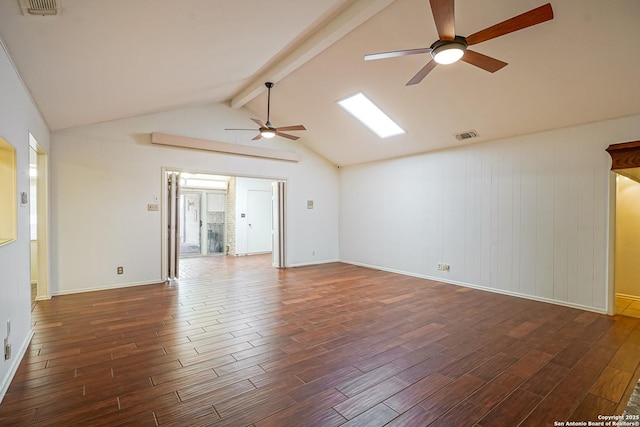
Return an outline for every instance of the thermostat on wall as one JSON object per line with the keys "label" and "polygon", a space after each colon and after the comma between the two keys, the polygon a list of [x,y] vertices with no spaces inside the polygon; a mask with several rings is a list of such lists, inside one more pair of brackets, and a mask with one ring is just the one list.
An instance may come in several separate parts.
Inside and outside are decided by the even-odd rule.
{"label": "thermostat on wall", "polygon": [[307,209],[313,209],[314,205],[314,204],[313,200],[307,200]]}

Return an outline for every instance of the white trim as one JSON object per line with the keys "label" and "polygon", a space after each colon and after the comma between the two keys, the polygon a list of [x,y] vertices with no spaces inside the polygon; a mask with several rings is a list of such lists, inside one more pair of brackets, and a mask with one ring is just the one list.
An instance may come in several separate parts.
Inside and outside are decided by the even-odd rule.
{"label": "white trim", "polygon": [[58,292],[52,293],[52,296],[57,296],[89,292],[106,290],[123,288],[156,284],[165,284],[166,282],[161,279],[159,279],[152,281],[148,281],[136,282],[120,284],[108,285],[97,287],[78,289]]}
{"label": "white trim", "polygon": [[34,335],[34,331],[35,330],[31,329],[29,334],[26,339],[22,344],[17,354],[13,359],[13,364],[9,370],[7,376],[5,377],[5,381],[0,389],[0,403],[2,402],[5,395],[16,373],[32,339]]}
{"label": "white trim", "polygon": [[628,299],[636,301],[640,301],[640,296],[634,295],[624,294],[620,293],[616,293],[615,296],[617,298],[621,298]]}
{"label": "white trim", "polygon": [[425,275],[412,273],[399,270],[386,268],[373,265],[355,262],[351,261],[341,260],[343,263],[390,272],[402,275],[415,277],[453,285],[476,289],[504,295],[517,297],[535,301],[553,304],[581,310],[589,311],[601,314],[608,314],[607,309],[593,307],[562,301],[513,292],[494,288],[490,288],[463,282],[456,281]]}
{"label": "white trim", "polygon": [[332,259],[328,260],[325,260],[309,262],[303,263],[289,264],[285,267],[290,268],[301,267],[317,265],[325,264],[339,262],[344,262],[337,259]]}

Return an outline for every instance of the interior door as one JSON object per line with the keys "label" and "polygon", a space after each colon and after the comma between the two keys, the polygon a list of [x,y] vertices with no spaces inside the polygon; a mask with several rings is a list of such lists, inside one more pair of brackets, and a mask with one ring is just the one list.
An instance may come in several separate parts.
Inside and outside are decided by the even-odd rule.
{"label": "interior door", "polygon": [[249,190],[247,202],[247,222],[248,226],[247,235],[247,243],[248,253],[264,253],[272,251],[272,196],[270,191],[256,190]]}

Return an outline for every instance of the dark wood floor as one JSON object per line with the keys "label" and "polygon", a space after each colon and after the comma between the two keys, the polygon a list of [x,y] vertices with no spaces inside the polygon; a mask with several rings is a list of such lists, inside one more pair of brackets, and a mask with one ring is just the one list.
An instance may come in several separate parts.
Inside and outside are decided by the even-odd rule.
{"label": "dark wood floor", "polygon": [[640,319],[607,316],[338,263],[285,270],[271,269],[268,256],[238,258],[214,257],[204,269],[195,267],[178,282],[55,297],[49,301],[39,301],[33,312],[34,338],[0,408],[0,425],[93,426],[337,426],[552,426],[554,421],[595,421],[599,415],[620,414],[640,374]]}

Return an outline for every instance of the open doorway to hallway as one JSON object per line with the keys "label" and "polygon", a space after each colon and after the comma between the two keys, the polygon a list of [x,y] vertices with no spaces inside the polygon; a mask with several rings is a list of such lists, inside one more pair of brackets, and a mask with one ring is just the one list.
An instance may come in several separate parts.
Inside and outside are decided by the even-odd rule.
{"label": "open doorway to hallway", "polygon": [[[201,269],[196,264],[210,264],[210,257],[234,257],[264,255],[271,259],[273,253],[283,254],[278,244],[281,224],[277,220],[282,204],[276,205],[273,198],[274,184],[279,181],[274,179],[225,176],[209,174],[166,170],[165,174],[166,194],[166,205],[165,215],[168,233],[163,251],[166,257],[167,271],[167,279],[179,278],[190,276]],[[273,266],[284,266],[274,261]]]}
{"label": "open doorway to hallway", "polygon": [[30,215],[30,272],[31,300],[33,310],[37,296],[38,268],[38,263],[37,218],[37,178],[38,174],[37,161],[37,152],[35,147],[30,146],[29,153],[29,165],[30,187],[29,203]]}
{"label": "open doorway to hallway", "polygon": [[191,257],[183,259],[180,265],[180,273],[179,280],[197,279],[220,280],[232,279],[239,276],[246,279],[248,274],[264,275],[266,270],[273,270],[270,254],[258,254],[246,256],[222,256],[200,257]]}
{"label": "open doorway to hallway", "polygon": [[49,299],[49,247],[48,243],[49,229],[48,199],[49,195],[48,176],[48,157],[39,145],[35,137],[29,132],[29,171],[30,181],[29,194],[27,198],[30,212],[30,281],[32,310],[35,306],[35,300]]}
{"label": "open doorway to hallway", "polygon": [[631,168],[616,171],[615,243],[615,313],[635,317],[640,317],[640,265],[638,261],[640,257],[640,211],[640,168]]}

